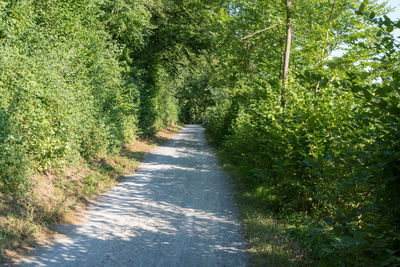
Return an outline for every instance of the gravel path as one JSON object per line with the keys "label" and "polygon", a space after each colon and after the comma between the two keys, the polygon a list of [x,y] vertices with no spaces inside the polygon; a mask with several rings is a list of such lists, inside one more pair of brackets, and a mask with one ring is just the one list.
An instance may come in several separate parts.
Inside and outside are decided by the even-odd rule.
{"label": "gravel path", "polygon": [[59,230],[68,236],[58,238],[52,247],[42,247],[37,249],[34,256],[22,259],[20,266],[192,266],[246,266],[248,258],[245,252],[246,241],[241,235],[229,179],[218,166],[217,160],[211,149],[205,142],[203,127],[195,125],[188,125],[172,139],[148,153],[137,172],[123,181],[99,199],[97,203],[90,206],[87,211],[87,216],[82,224],[70,226],[60,226]]}

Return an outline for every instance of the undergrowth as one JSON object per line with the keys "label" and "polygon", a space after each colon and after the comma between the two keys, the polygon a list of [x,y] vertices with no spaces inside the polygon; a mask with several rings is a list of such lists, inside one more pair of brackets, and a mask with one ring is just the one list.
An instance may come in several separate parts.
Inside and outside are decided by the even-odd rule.
{"label": "undergrowth", "polygon": [[248,250],[251,255],[251,264],[255,266],[304,266],[308,264],[304,250],[294,235],[290,235],[291,227],[283,218],[279,218],[273,211],[273,207],[275,199],[269,193],[269,189],[261,184],[257,184],[246,178],[246,168],[240,168],[230,160],[230,156],[218,147],[217,142],[207,130],[206,134],[207,140],[216,150],[221,165],[230,175],[233,178],[235,187],[235,197],[239,207],[241,216],[241,223],[244,228],[245,234],[249,242],[249,246]]}

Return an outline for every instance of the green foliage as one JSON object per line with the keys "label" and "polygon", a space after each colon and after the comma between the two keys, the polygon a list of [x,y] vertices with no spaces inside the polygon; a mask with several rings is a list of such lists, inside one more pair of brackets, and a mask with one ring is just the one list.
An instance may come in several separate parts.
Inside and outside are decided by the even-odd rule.
{"label": "green foliage", "polygon": [[139,127],[145,135],[150,135],[171,123],[178,121],[180,113],[181,118],[187,107],[183,104],[192,96],[180,94],[180,91],[191,90],[190,78],[192,73],[188,70],[192,64],[201,58],[201,53],[208,48],[209,39],[206,33],[208,18],[208,12],[203,1],[162,1],[152,8],[153,15],[151,21],[155,26],[152,34],[148,37],[148,41],[135,56],[136,62],[136,70],[140,70],[134,76],[141,81],[140,96]]}
{"label": "green foliage", "polygon": [[[281,108],[279,79],[283,49],[284,31],[279,26],[245,39],[254,32],[285,20],[282,6],[265,1],[229,2],[225,12],[214,12],[215,50],[213,64],[215,71],[209,82],[215,104],[207,110],[209,121],[207,127],[233,162],[246,172],[248,187],[269,189],[262,193],[266,206],[281,218],[294,225],[292,233],[302,241],[313,261],[323,265],[338,261],[344,265],[399,265],[399,181],[400,177],[399,120],[399,48],[391,33],[399,25],[383,15],[385,8],[374,1],[319,1],[294,2],[294,34],[288,96],[286,106]],[[344,54],[334,57],[329,55],[340,43]]]}
{"label": "green foliage", "polygon": [[137,1],[128,0],[116,1],[75,1],[57,0],[34,1],[25,0],[0,2],[0,138],[1,158],[0,165],[0,192],[7,193],[22,192],[27,188],[28,182],[26,171],[45,171],[78,161],[81,157],[88,160],[103,152],[116,152],[125,143],[140,134],[150,135],[177,122],[181,113],[176,95],[179,81],[186,81],[190,75],[185,69],[190,63],[189,57],[195,57],[206,45],[207,38],[200,32],[202,25],[201,18],[192,12],[197,10],[204,17],[208,14],[202,3],[145,0]]}
{"label": "green foliage", "polygon": [[22,165],[27,162],[30,169],[42,171],[76,160],[80,157],[90,158],[105,150],[113,150],[137,134],[138,88],[124,80],[123,68],[118,60],[120,49],[113,43],[102,22],[97,19],[100,9],[98,5],[90,1],[55,1],[49,0],[34,3],[27,1],[11,2],[3,5],[0,20],[2,30],[0,51],[1,73],[0,93],[1,123],[0,133],[2,137],[0,141],[2,160],[0,167],[3,171],[1,187],[3,192],[12,193],[19,187],[26,184]]}
{"label": "green foliage", "polygon": [[20,194],[24,193],[27,188],[27,184],[28,182],[25,177],[25,168],[26,163],[24,161],[22,152],[19,150],[21,141],[17,139],[17,138],[13,132],[13,124],[10,120],[10,117],[7,111],[0,109],[0,178],[1,176],[0,185],[0,193],[7,194]]}

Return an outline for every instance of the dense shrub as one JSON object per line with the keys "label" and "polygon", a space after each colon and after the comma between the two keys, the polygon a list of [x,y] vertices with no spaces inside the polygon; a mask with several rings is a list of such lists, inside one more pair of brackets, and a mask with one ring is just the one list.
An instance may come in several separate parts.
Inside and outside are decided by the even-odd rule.
{"label": "dense shrub", "polygon": [[[297,4],[297,33],[292,50],[291,75],[285,89],[285,102],[281,102],[283,89],[275,77],[280,75],[281,59],[275,56],[279,46],[279,34],[273,31],[241,48],[238,41],[217,28],[216,32],[230,41],[228,42],[221,37],[216,42],[217,57],[213,93],[216,104],[208,109],[208,130],[220,144],[221,148],[240,169],[245,177],[245,183],[251,193],[259,196],[266,212],[272,211],[287,223],[293,225],[292,231],[306,247],[311,260],[323,266],[338,262],[344,265],[377,266],[398,265],[400,261],[399,240],[400,199],[399,142],[400,109],[399,72],[399,48],[390,33],[400,24],[392,22],[388,17],[375,18],[377,9],[367,11],[366,2],[360,5],[354,2],[355,10],[350,8],[338,15],[339,20],[327,27],[324,19],[316,30],[301,32],[306,19],[301,12],[308,12],[305,4]],[[335,36],[352,48],[341,56],[314,60],[322,48],[315,45],[321,36],[312,35],[325,27],[328,36],[335,27],[341,28]],[[231,2],[235,16],[220,15],[218,25],[240,32],[244,22],[249,23],[250,14],[262,11],[255,0],[245,4]],[[312,23],[318,23],[317,13],[325,13],[321,10],[313,10]],[[227,54],[228,46],[235,51],[244,50],[244,55],[237,53]],[[240,69],[239,61],[247,63],[247,68]],[[323,54],[329,46],[328,40],[324,40],[326,47],[322,47]],[[261,19],[248,26],[256,25],[260,28]],[[258,41],[265,42],[264,46],[256,48]],[[328,1],[314,1],[318,5]],[[275,5],[277,12],[282,7]],[[364,26],[369,30],[361,31]]]}
{"label": "dense shrub", "polygon": [[28,181],[25,176],[26,167],[26,163],[24,160],[23,154],[20,149],[20,144],[21,142],[15,134],[13,128],[16,125],[10,121],[9,111],[0,109],[0,178],[0,192],[6,194],[23,193],[27,188]]}
{"label": "dense shrub", "polygon": [[[122,144],[138,135],[139,106],[141,91],[145,91],[147,85],[137,79],[140,68],[135,67],[131,57],[144,45],[145,39],[154,27],[151,23],[150,3],[142,3],[132,6],[130,1],[111,6],[109,2],[45,0],[47,1],[19,1],[1,2],[0,23],[0,119],[1,175],[0,192],[11,193],[24,186],[28,178],[24,173],[25,166],[32,170],[44,171],[78,159],[82,157],[89,159],[103,151],[113,151],[120,148]],[[153,132],[176,122],[177,116],[176,102],[166,87],[162,90],[157,89],[156,101],[151,102],[151,109],[157,110],[157,121]],[[162,83],[158,87],[165,87]]]}
{"label": "dense shrub", "polygon": [[[391,90],[387,96],[380,95],[369,101],[358,97],[343,87],[332,86],[327,88],[316,97],[312,94],[302,93],[303,88],[299,87],[293,104],[282,110],[279,104],[279,94],[268,94],[268,98],[245,100],[236,113],[236,118],[228,128],[222,121],[232,121],[229,114],[231,107],[222,104],[210,111],[209,129],[213,134],[228,133],[223,136],[223,148],[233,161],[244,170],[250,182],[260,188],[267,187],[266,198],[273,199],[273,203],[264,203],[280,214],[302,213],[313,218],[308,237],[302,236],[305,244],[314,250],[315,257],[323,262],[333,259],[338,259],[349,264],[356,262],[367,264],[376,264],[384,262],[391,264],[398,262],[397,248],[399,240],[397,221],[399,217],[398,208],[399,179],[398,158],[399,122],[397,109],[392,107],[380,108],[373,101],[400,101],[398,92]],[[321,243],[321,237],[325,235],[325,241]]]}
{"label": "dense shrub", "polygon": [[[1,177],[0,192],[10,193],[27,184],[25,170],[44,171],[84,158],[88,160],[103,152],[111,153],[117,151],[124,143],[140,134],[150,135],[178,121],[180,109],[175,94],[178,80],[183,80],[190,74],[176,71],[178,65],[188,65],[189,50],[199,49],[195,41],[203,38],[191,30],[190,24],[194,17],[184,22],[179,18],[190,12],[185,6],[204,7],[199,3],[194,5],[187,2],[172,2],[167,4],[162,1],[145,0],[135,1],[46,0],[38,1],[23,0],[19,1],[0,1],[0,106],[1,114],[0,143],[2,159],[0,163]],[[185,38],[196,35],[190,43]],[[203,14],[208,14],[203,8]]]}

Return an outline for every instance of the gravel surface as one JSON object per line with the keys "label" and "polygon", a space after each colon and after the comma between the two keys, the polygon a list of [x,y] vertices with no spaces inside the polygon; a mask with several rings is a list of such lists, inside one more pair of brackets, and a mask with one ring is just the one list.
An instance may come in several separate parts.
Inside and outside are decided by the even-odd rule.
{"label": "gravel surface", "polygon": [[96,204],[89,205],[83,224],[68,226],[59,226],[58,230],[67,236],[58,238],[51,247],[38,247],[33,256],[21,259],[20,266],[247,266],[248,257],[245,251],[246,242],[241,233],[229,179],[220,168],[214,154],[204,138],[204,129],[197,125],[188,125],[172,139],[148,153],[137,172],[123,181],[99,199]]}

